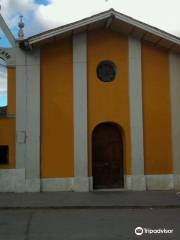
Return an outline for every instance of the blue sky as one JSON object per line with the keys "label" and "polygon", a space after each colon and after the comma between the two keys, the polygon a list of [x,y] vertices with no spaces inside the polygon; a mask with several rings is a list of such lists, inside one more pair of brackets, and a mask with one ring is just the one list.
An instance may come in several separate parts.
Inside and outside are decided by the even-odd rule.
{"label": "blue sky", "polygon": [[37,2],[39,4],[48,5],[49,1],[47,0],[35,0],[35,2]]}
{"label": "blue sky", "polygon": [[0,107],[5,106],[7,106],[7,95],[0,95]]}
{"label": "blue sky", "polygon": [[0,59],[0,107],[2,106],[6,106],[7,104],[7,70],[5,64],[5,62],[4,61]]}

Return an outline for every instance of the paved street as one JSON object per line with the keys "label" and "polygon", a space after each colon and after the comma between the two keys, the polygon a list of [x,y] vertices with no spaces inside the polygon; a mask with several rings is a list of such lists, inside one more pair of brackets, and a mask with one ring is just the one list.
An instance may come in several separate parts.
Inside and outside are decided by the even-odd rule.
{"label": "paved street", "polygon": [[[154,209],[76,209],[63,209],[55,210],[50,209],[32,210],[0,210],[0,240],[97,240],[116,240],[123,239],[121,240],[142,239],[180,239],[180,209],[171,208],[173,209],[159,209]],[[174,229],[174,234],[144,234],[141,236],[136,236],[134,230],[137,226],[139,227],[153,229]]]}

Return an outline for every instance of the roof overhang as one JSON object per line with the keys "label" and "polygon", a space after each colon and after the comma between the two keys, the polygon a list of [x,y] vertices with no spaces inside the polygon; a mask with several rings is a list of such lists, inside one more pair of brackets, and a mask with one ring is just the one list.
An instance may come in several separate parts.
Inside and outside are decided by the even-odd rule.
{"label": "roof overhang", "polygon": [[55,39],[63,38],[79,32],[86,31],[90,31],[93,29],[104,27],[105,28],[109,28],[114,31],[118,32],[125,35],[130,35],[133,37],[138,38],[142,40],[150,43],[154,46],[162,47],[168,50],[172,50],[180,52],[180,38],[159,29],[146,24],[139,21],[123,14],[119,13],[112,9],[98,14],[84,19],[76,22],[59,27],[42,33],[31,37],[21,42],[21,46],[26,47],[28,46],[29,48],[36,47],[51,41]]}

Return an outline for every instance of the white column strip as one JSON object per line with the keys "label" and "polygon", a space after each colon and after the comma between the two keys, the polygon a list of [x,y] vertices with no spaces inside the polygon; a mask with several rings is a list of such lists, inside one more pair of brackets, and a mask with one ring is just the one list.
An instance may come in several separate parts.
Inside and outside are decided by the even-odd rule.
{"label": "white column strip", "polygon": [[26,148],[26,133],[27,113],[27,73],[25,63],[26,65],[26,53],[17,47],[16,50],[16,168],[25,168]]}
{"label": "white column strip", "polygon": [[25,52],[17,47],[16,52],[16,167],[17,169],[21,168],[25,169],[25,180],[26,182],[25,191],[35,192],[36,191],[40,191],[40,55],[39,50],[34,50],[30,52]]}
{"label": "white column strip", "polygon": [[82,192],[84,187],[84,191],[88,191],[85,182],[88,181],[88,160],[87,127],[87,37],[85,32],[83,33],[75,34],[73,37],[73,91],[74,97],[73,95],[74,109],[74,150],[75,172],[75,176],[77,180],[77,191],[81,189]]}
{"label": "white column strip", "polygon": [[40,191],[40,51],[37,49],[27,53],[27,131],[26,154],[26,175],[27,191]]}
{"label": "white column strip", "polygon": [[130,104],[131,138],[131,149],[132,155],[131,153],[132,165],[132,190],[144,190],[146,186],[145,187],[144,166],[144,157],[143,134],[143,125],[142,102],[142,81],[141,58],[141,44],[140,40],[135,39],[129,36],[129,86]]}

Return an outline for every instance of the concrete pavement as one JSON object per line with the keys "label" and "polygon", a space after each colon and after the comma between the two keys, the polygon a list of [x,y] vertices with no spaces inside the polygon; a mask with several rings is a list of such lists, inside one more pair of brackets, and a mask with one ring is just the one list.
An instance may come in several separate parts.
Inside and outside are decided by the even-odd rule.
{"label": "concrete pavement", "polygon": [[[41,209],[29,210],[25,209],[7,210],[0,210],[0,239],[3,240],[120,240],[151,239],[157,240],[160,239],[167,239],[179,240],[180,232],[180,220],[179,222],[180,209],[171,209],[53,209]],[[139,236],[135,234],[135,229],[138,227],[143,228],[143,234]],[[165,229],[167,233],[161,233]]]}
{"label": "concrete pavement", "polygon": [[59,209],[74,208],[150,208],[148,207],[157,208],[180,208],[180,193],[173,191],[154,191],[138,192],[122,191],[110,192],[98,191],[96,192],[83,193],[71,192],[61,192],[27,193],[0,193],[0,209],[32,209],[39,208],[37,209],[55,208]]}

